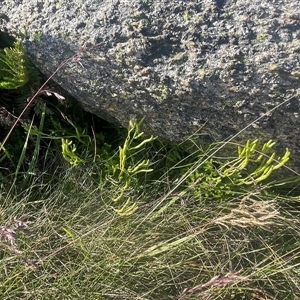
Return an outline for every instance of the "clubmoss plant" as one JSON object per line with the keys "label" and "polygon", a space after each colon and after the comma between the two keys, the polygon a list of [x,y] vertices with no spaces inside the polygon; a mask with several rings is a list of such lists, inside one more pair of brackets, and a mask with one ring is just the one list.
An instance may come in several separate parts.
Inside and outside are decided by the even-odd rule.
{"label": "clubmoss plant", "polygon": [[75,152],[76,152],[76,147],[71,140],[65,139],[62,138],[62,154],[65,160],[69,162],[71,165],[76,164],[85,161],[79,157]]}
{"label": "clubmoss plant", "polygon": [[150,164],[150,159],[141,159],[136,158],[141,154],[141,150],[145,149],[146,145],[154,141],[155,137],[151,136],[148,138],[143,138],[145,132],[141,132],[141,125],[143,121],[137,122],[134,120],[130,120],[128,128],[128,134],[122,147],[119,147],[118,156],[119,159],[117,164],[112,164],[109,159],[106,165],[108,171],[106,177],[106,182],[113,184],[116,188],[117,193],[113,200],[117,207],[118,208],[114,208],[117,213],[121,215],[131,215],[137,208],[137,203],[129,196],[131,191],[136,185],[139,174],[147,173],[153,171],[153,170],[149,168]]}
{"label": "clubmoss plant", "polygon": [[[149,159],[138,159],[147,145],[155,140],[155,137],[143,138],[144,134],[141,130],[142,120],[138,122],[134,120],[130,120],[128,127],[127,136],[122,147],[121,145],[116,153],[106,160],[105,165],[105,170],[103,173],[104,178],[102,178],[101,183],[102,189],[105,190],[109,184],[114,187],[115,195],[112,199],[113,204],[112,208],[120,215],[131,215],[137,208],[137,203],[131,198],[132,190],[137,189],[138,183],[138,178],[141,174],[153,171],[149,167],[151,163]],[[76,154],[76,147],[71,140],[62,139],[62,155],[72,166],[86,161]],[[102,157],[103,162],[107,157]]]}
{"label": "clubmoss plant", "polygon": [[253,190],[259,183],[268,179],[274,171],[282,167],[289,161],[290,155],[288,148],[282,157],[276,157],[276,153],[274,152],[270,155],[271,148],[276,144],[271,140],[264,144],[259,151],[259,145],[258,140],[250,141],[249,139],[244,146],[238,146],[237,158],[226,162],[213,159],[208,160],[204,163],[202,168],[200,168],[190,175],[187,181],[190,182],[190,186],[194,191],[197,196],[201,199],[210,198],[212,197],[222,199],[227,196],[239,194],[244,190]]}

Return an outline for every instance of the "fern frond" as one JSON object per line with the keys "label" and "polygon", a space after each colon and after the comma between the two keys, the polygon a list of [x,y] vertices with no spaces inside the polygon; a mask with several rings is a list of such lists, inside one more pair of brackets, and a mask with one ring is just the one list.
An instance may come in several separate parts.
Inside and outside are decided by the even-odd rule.
{"label": "fern frond", "polygon": [[27,57],[26,50],[21,44],[20,41],[16,41],[12,47],[7,47],[0,51],[0,89],[15,89],[20,87],[24,85],[29,81],[30,77],[30,70],[29,61]]}

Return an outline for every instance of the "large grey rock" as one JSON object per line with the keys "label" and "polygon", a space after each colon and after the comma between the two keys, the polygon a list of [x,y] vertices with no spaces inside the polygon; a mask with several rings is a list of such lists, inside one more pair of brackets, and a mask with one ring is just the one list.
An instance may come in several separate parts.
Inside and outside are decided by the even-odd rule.
{"label": "large grey rock", "polygon": [[126,126],[130,117],[145,118],[145,124],[148,130],[171,141],[181,141],[200,128],[198,138],[200,142],[218,141],[223,140],[236,133],[254,120],[287,99],[291,99],[273,112],[261,119],[239,135],[239,139],[258,138],[278,140],[278,149],[291,148],[293,155],[293,166],[300,171],[300,122],[299,115],[300,73],[300,0],[195,0],[191,1],[159,0],[15,0],[1,0],[0,29],[16,36],[22,36],[33,61],[44,74],[50,75],[62,61],[77,53],[80,58],[70,62],[54,78],[61,86],[80,101],[86,109],[106,119],[117,121]]}

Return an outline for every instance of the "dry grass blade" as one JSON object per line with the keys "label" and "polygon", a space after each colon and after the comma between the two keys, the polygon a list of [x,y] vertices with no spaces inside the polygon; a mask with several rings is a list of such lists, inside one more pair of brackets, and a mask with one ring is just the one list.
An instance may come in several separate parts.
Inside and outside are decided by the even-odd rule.
{"label": "dry grass blade", "polygon": [[206,283],[197,285],[183,292],[178,299],[178,300],[182,300],[195,294],[197,294],[197,296],[210,296],[214,293],[209,291],[210,288],[219,287],[223,287],[225,286],[234,284],[240,281],[245,281],[249,279],[245,276],[240,276],[240,271],[236,271],[238,272],[229,273],[224,276],[219,275],[215,276],[212,278],[207,282]]}
{"label": "dry grass blade", "polygon": [[229,228],[229,226],[235,226],[244,228],[256,226],[265,229],[270,229],[271,226],[280,223],[277,221],[282,218],[279,212],[276,207],[275,201],[273,200],[264,201],[251,198],[251,195],[247,195],[247,196],[243,198],[237,208],[232,209],[230,213],[223,216],[219,218],[214,221],[215,224],[219,224]]}

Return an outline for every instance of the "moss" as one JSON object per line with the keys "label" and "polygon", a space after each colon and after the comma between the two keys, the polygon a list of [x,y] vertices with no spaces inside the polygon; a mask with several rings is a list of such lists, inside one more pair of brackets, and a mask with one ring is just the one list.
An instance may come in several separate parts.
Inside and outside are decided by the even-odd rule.
{"label": "moss", "polygon": [[256,37],[256,40],[260,42],[265,41],[267,37],[267,34],[265,33],[258,33]]}
{"label": "moss", "polygon": [[221,17],[225,19],[229,19],[230,17],[230,13],[228,12],[221,14]]}
{"label": "moss", "polygon": [[140,19],[144,18],[144,14],[141,12],[136,12],[132,14],[131,17],[131,18],[139,20]]}
{"label": "moss", "polygon": [[159,102],[163,102],[165,99],[166,101],[166,99],[168,95],[168,86],[165,84],[162,83],[158,85],[158,96],[159,96],[158,98]]}
{"label": "moss", "polygon": [[65,0],[60,0],[56,2],[55,5],[56,9],[60,9],[64,1]]}
{"label": "moss", "polygon": [[187,10],[185,10],[183,14],[183,17],[184,21],[192,21],[196,23],[201,23],[203,20],[202,16],[201,16],[197,14],[195,14]]}
{"label": "moss", "polygon": [[203,80],[206,75],[206,73],[205,69],[200,69],[198,70],[198,74]]}
{"label": "moss", "polygon": [[42,37],[42,32],[40,31],[38,31],[34,33],[33,36],[34,40],[36,41],[40,41],[41,35]]}
{"label": "moss", "polygon": [[191,20],[192,16],[192,12],[191,14],[187,9],[186,11],[184,11],[183,15],[183,19],[186,21]]}

